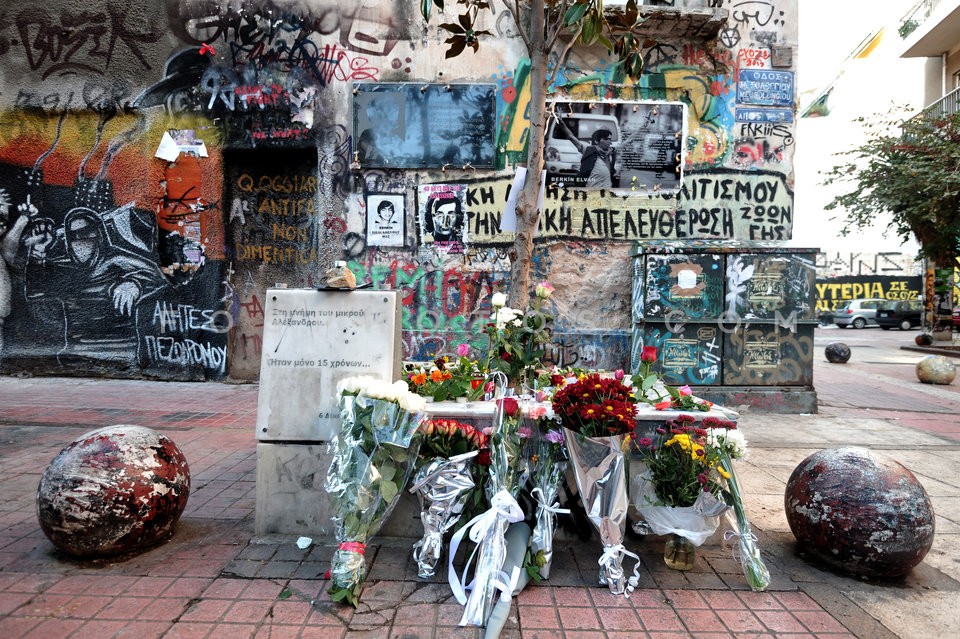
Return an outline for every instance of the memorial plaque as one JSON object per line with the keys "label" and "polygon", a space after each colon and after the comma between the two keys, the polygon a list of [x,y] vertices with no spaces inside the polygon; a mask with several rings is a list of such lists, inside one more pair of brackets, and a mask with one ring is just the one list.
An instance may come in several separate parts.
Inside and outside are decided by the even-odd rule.
{"label": "memorial plaque", "polygon": [[396,291],[319,291],[312,289],[268,289],[266,298],[256,434],[259,441],[312,442],[329,441],[339,429],[339,413],[336,392],[337,381],[350,376],[367,375],[393,381],[400,378],[399,306]]}

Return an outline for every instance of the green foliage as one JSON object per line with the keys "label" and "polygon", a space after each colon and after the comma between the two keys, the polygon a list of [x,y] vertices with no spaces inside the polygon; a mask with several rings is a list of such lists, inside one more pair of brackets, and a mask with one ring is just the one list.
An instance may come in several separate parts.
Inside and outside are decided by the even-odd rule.
{"label": "green foliage", "polygon": [[838,155],[845,161],[824,172],[824,185],[838,185],[851,189],[837,196],[825,207],[829,210],[845,210],[846,218],[842,234],[847,235],[852,229],[870,227],[878,217],[890,214],[892,218],[888,227],[906,242],[912,235],[920,243],[922,254],[939,265],[951,265],[958,254],[957,244],[960,231],[960,114],[925,114],[903,121],[894,114],[857,119],[866,132],[866,139],[860,146]]}

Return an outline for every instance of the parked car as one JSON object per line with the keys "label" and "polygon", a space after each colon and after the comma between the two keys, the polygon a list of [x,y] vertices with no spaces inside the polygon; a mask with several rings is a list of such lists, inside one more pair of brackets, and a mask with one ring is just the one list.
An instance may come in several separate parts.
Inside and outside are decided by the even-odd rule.
{"label": "parked car", "polygon": [[908,330],[912,328],[922,326],[923,304],[920,300],[902,300],[900,301],[890,301],[879,308],[876,315],[876,322],[884,331],[896,327],[902,330]]}
{"label": "parked car", "polygon": [[960,330],[960,307],[953,308],[952,319],[952,323],[955,330]]}
{"label": "parked car", "polygon": [[848,301],[834,311],[834,323],[840,328],[846,328],[849,326],[859,329],[866,327],[868,325],[876,325],[876,312],[887,300],[880,298],[866,298],[864,299],[857,299]]}

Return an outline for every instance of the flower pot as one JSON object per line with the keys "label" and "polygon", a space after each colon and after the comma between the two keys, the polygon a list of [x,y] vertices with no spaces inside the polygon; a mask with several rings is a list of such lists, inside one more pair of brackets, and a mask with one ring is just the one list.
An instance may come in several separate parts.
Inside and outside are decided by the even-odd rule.
{"label": "flower pot", "polygon": [[664,554],[664,562],[670,568],[675,570],[686,571],[691,569],[694,565],[696,554],[696,546],[691,542],[685,538],[678,535],[671,535],[665,543]]}

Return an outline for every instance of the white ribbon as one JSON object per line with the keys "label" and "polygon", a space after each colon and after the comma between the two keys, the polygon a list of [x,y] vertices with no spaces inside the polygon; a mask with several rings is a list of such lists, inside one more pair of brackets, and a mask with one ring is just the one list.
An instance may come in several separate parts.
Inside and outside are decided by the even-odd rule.
{"label": "white ribbon", "polygon": [[[456,572],[453,562],[463,537],[469,533],[469,539],[479,545],[500,516],[512,523],[522,521],[524,517],[523,511],[512,495],[507,490],[500,490],[491,500],[491,508],[475,517],[457,531],[451,539],[449,551],[448,570],[448,582],[457,601],[463,606],[467,600],[466,591],[472,589],[474,583],[466,584],[467,575],[475,557],[479,546],[473,549],[464,568],[462,579]],[[501,586],[509,587],[511,593],[519,574],[509,579],[514,585],[513,587],[496,580],[497,589],[504,590]],[[494,578],[500,580],[504,576],[501,570]],[[505,595],[509,598],[509,593],[505,591]]]}
{"label": "white ribbon", "polygon": [[629,551],[621,544],[618,544],[604,547],[603,552],[597,563],[602,567],[611,562],[615,561],[626,555],[631,557],[635,560],[633,576],[628,579],[627,586],[626,596],[636,588],[639,582],[639,567],[640,559],[638,555]]}
{"label": "white ribbon", "polygon": [[[570,509],[560,508],[559,502],[555,502],[552,506],[547,504],[546,497],[540,487],[533,488],[530,494],[537,499],[538,507],[537,517],[539,518],[541,512],[545,512],[555,514],[567,514],[571,512]],[[539,498],[537,495],[539,492]]]}
{"label": "white ribbon", "polygon": [[742,534],[738,531],[732,529],[724,532],[723,539],[726,542],[736,538],[738,543],[731,548],[733,558],[737,563],[742,563],[743,557],[741,552],[741,548],[744,539],[748,540],[754,544],[758,541],[758,538],[751,532],[745,535]]}

